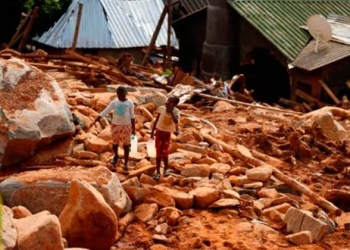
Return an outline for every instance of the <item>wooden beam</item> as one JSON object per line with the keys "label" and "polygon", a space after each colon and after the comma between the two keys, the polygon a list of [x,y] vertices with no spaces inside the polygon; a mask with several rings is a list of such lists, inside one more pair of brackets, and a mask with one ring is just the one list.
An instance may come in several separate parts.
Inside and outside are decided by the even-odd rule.
{"label": "wooden beam", "polygon": [[212,144],[217,144],[221,146],[224,151],[256,167],[263,165],[269,165],[272,169],[275,177],[289,186],[307,196],[318,205],[323,208],[327,210],[331,215],[335,215],[337,216],[341,215],[341,210],[333,204],[317,194],[312,191],[306,186],[302,183],[299,182],[289,177],[276,168],[265,162],[259,159],[256,159],[252,154],[250,150],[241,145],[235,147],[228,144],[218,139],[213,137],[210,135],[205,133],[201,133],[204,139],[208,142]]}
{"label": "wooden beam", "polygon": [[18,50],[21,52],[29,36],[31,30],[34,23],[34,21],[37,17],[39,13],[39,7],[35,7],[32,14],[28,24],[25,30],[20,44]]}
{"label": "wooden beam", "polygon": [[171,35],[172,21],[172,17],[171,4],[172,0],[168,0],[167,10],[168,14],[167,37],[167,46],[166,63],[166,68],[170,69],[171,67]]}
{"label": "wooden beam", "polygon": [[322,107],[327,105],[323,103],[322,103],[317,99],[304,92],[301,90],[298,89],[295,91],[295,95],[301,98],[307,102],[309,104],[317,104],[317,106]]}
{"label": "wooden beam", "polygon": [[51,69],[62,71],[64,72],[65,71],[65,67],[63,66],[55,65],[51,65],[39,63],[27,62],[29,65],[42,69],[52,70]]}
{"label": "wooden beam", "polygon": [[165,18],[165,16],[167,12],[167,6],[164,6],[163,10],[158,21],[156,28],[152,36],[151,40],[141,64],[144,65],[146,65],[150,56],[151,53],[153,49],[158,36],[160,30],[162,25]]}
{"label": "wooden beam", "polygon": [[79,3],[77,18],[75,29],[74,36],[72,44],[72,50],[74,51],[76,47],[77,42],[80,28],[81,18],[83,8],[83,4],[81,3]]}
{"label": "wooden beam", "polygon": [[299,115],[303,113],[288,110],[280,109],[273,107],[259,106],[252,104],[238,101],[224,98],[219,97],[215,96],[207,95],[208,94],[199,93],[198,95],[205,98],[213,100],[222,101],[224,101],[235,104],[238,104],[251,107],[254,108],[269,110],[273,111],[278,112],[286,113],[294,115]]}
{"label": "wooden beam", "polygon": [[[225,101],[233,104],[237,104],[245,106],[249,106],[249,107],[262,109],[269,110],[277,112],[280,112],[293,115],[302,115],[303,113],[290,110],[276,108],[274,107],[259,106],[249,103],[247,103],[230,99],[224,98],[219,97],[201,93],[196,93],[194,94],[210,100],[221,101]],[[167,90],[172,90],[174,87],[167,85],[162,85],[154,83],[147,83],[148,85],[156,87],[161,87]],[[205,83],[204,83],[199,80],[195,78],[194,77],[194,81],[197,83],[202,83],[204,88],[205,86],[206,88]],[[206,89],[210,90],[209,88]]]}
{"label": "wooden beam", "polygon": [[85,63],[89,64],[93,64],[99,67],[101,71],[111,76],[111,77],[115,77],[119,79],[125,83],[131,86],[139,85],[139,82],[135,79],[131,77],[129,77],[125,75],[118,70],[116,68],[104,65],[93,59],[84,57],[84,56],[79,54],[74,51],[70,50],[66,50],[66,53],[71,56]]}
{"label": "wooden beam", "polygon": [[27,22],[30,17],[32,13],[32,10],[29,10],[25,17],[25,18],[22,19],[15,33],[11,39],[7,46],[7,48],[11,48],[20,38],[23,34],[23,32],[21,32],[22,29]]}
{"label": "wooden beam", "polygon": [[323,80],[319,80],[319,82],[321,86],[331,98],[336,104],[339,104],[340,102],[339,100],[332,91]]}

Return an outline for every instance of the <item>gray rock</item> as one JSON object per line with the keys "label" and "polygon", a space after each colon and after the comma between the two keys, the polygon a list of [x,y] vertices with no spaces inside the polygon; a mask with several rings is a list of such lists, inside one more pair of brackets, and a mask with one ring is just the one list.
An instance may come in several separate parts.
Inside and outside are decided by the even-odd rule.
{"label": "gray rock", "polygon": [[87,168],[65,169],[56,169],[44,170],[33,172],[24,172],[16,176],[6,179],[0,183],[0,191],[3,197],[3,202],[10,207],[19,206],[25,206],[31,213],[36,213],[47,210],[55,215],[59,216],[67,201],[69,194],[70,182],[74,179],[84,180],[92,184],[103,196],[106,201],[117,215],[117,216],[130,211],[132,204],[130,199],[124,190],[117,176],[104,167],[96,167],[88,169]]}
{"label": "gray rock", "polygon": [[[72,114],[68,106],[63,92],[55,80],[38,69],[29,67],[25,62],[18,59],[0,60],[0,79],[0,135],[1,139],[0,148],[0,167],[7,167],[19,162],[32,156],[37,149],[50,144],[55,141],[64,137],[73,135],[75,131]],[[9,98],[8,91],[11,91],[11,100],[7,101]]]}

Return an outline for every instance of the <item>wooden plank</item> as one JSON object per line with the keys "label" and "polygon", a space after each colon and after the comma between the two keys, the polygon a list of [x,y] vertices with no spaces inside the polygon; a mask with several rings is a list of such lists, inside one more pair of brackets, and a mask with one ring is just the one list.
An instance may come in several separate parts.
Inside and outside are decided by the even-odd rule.
{"label": "wooden plank", "polygon": [[[152,36],[151,40],[141,64],[144,65],[146,65],[148,61],[149,57],[152,52],[154,48],[155,43],[162,25],[164,21],[165,17],[168,11],[168,7],[166,6],[165,5],[158,21],[156,28]],[[170,3],[171,7],[172,6],[182,1],[178,0]]]}
{"label": "wooden plank", "polygon": [[168,20],[167,38],[167,45],[166,62],[166,69],[171,69],[171,54],[172,56],[171,49],[171,31],[172,25],[171,27],[172,21],[172,11],[171,4],[172,0],[168,0],[167,8]]}
{"label": "wooden plank", "polygon": [[336,104],[339,104],[340,102],[339,100],[332,91],[323,80],[319,80],[319,82],[321,86],[331,98]]}
{"label": "wooden plank", "polygon": [[78,11],[77,20],[75,28],[74,36],[72,46],[72,50],[74,51],[76,47],[77,42],[80,28],[81,18],[82,13],[83,5],[82,3],[79,3]]}
{"label": "wooden plank", "polygon": [[32,10],[29,10],[25,17],[25,18],[22,19],[15,33],[11,39],[7,46],[7,48],[11,48],[20,38],[23,34],[23,32],[21,32],[22,29],[30,17],[32,13]]}
{"label": "wooden plank", "polygon": [[289,110],[279,109],[274,107],[258,106],[253,104],[247,103],[242,102],[228,99],[215,96],[207,95],[208,94],[199,93],[198,95],[205,98],[213,100],[222,101],[224,101],[235,104],[238,104],[251,107],[254,108],[269,110],[279,112],[286,113],[294,115],[299,115],[302,113]]}
{"label": "wooden plank", "polygon": [[151,40],[141,64],[144,65],[146,65],[148,61],[150,55],[153,49],[157,38],[160,30],[165,18],[165,16],[167,12],[167,6],[164,6],[163,10],[159,19],[155,30],[152,36]]}
{"label": "wooden plank", "polygon": [[71,56],[82,62],[89,64],[93,64],[99,67],[101,71],[102,71],[112,77],[118,78],[126,84],[130,85],[131,86],[140,85],[138,81],[137,80],[127,76],[122,73],[118,70],[116,68],[104,65],[90,58],[88,58],[75,52],[75,51],[70,50],[66,50],[66,53]]}
{"label": "wooden plank", "polygon": [[317,104],[317,106],[321,107],[326,106],[327,106],[327,105],[321,102],[317,99],[304,92],[301,90],[297,89],[295,93],[295,95],[301,98],[307,102],[309,104]]}
{"label": "wooden plank", "polygon": [[31,30],[34,23],[34,21],[37,17],[39,13],[39,7],[35,7],[33,13],[25,30],[20,44],[18,50],[21,51],[22,51],[23,47],[24,47],[27,40],[29,36]]}

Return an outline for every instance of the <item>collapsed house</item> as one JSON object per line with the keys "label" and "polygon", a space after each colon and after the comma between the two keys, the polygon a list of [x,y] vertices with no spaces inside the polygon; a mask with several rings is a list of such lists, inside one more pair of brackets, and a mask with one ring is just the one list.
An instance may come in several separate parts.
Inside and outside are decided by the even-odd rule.
{"label": "collapsed house", "polygon": [[350,97],[347,83],[350,76],[348,69],[350,65],[350,42],[347,35],[350,31],[349,27],[350,21],[350,17],[342,16],[331,14],[325,19],[327,24],[318,23],[323,25],[331,29],[331,40],[325,41],[314,39],[309,42],[292,63],[293,67],[290,71],[292,78],[292,85],[296,90],[294,93],[294,98],[302,98],[307,99],[302,91],[306,92],[313,98],[325,100],[331,103],[339,104],[341,96],[345,96]]}
{"label": "collapsed house", "polygon": [[[138,0],[134,1],[124,0],[81,0],[83,1],[74,0],[67,10],[55,24],[55,25],[39,37],[34,38],[39,47],[50,53],[58,52],[72,47],[74,39],[79,10],[79,5],[82,4],[82,8],[77,40],[75,48],[79,51],[105,57],[110,56],[115,57],[123,52],[127,52],[133,55],[136,62],[141,62],[143,55],[142,49],[149,45],[153,34],[164,7],[162,0]],[[156,45],[167,45],[167,24],[165,21],[160,29],[159,34],[156,41]],[[174,33],[172,30],[171,43],[172,46],[179,46]]]}

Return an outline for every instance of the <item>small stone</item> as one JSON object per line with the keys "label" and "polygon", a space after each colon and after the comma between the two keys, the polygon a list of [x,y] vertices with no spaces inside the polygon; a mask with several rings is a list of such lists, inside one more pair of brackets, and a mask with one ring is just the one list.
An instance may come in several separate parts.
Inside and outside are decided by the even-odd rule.
{"label": "small stone", "polygon": [[152,219],[158,212],[158,205],[154,203],[150,204],[148,204],[144,203],[137,207],[136,208],[134,212],[137,219],[143,222],[146,222]]}
{"label": "small stone", "polygon": [[163,234],[164,235],[170,232],[171,230],[171,229],[168,225],[167,223],[164,223],[160,224],[155,227],[155,231],[159,234]]}
{"label": "small stone", "polygon": [[230,208],[239,206],[240,204],[239,200],[230,198],[226,198],[218,200],[210,205],[209,208]]}
{"label": "small stone", "polygon": [[153,240],[162,242],[167,243],[171,243],[171,240],[166,237],[165,235],[155,234],[154,234],[152,238],[153,238]]}
{"label": "small stone", "polygon": [[154,185],[158,184],[157,183],[157,181],[156,181],[150,176],[146,174],[141,174],[140,179],[140,183]]}
{"label": "small stone", "polygon": [[295,244],[295,245],[299,245],[310,244],[313,242],[312,235],[310,231],[302,231],[300,232],[286,236],[286,239]]}
{"label": "small stone", "polygon": [[346,222],[348,223],[344,223],[344,229],[346,230],[350,230],[350,222]]}
{"label": "small stone", "polygon": [[265,181],[269,180],[272,174],[272,168],[269,166],[260,166],[255,168],[249,169],[246,172],[247,178],[251,180],[264,182]]}
{"label": "small stone", "polygon": [[263,183],[261,182],[254,182],[252,183],[245,184],[244,183],[243,188],[250,189],[258,189],[263,187]]}
{"label": "small stone", "polygon": [[174,211],[170,214],[170,215],[167,220],[167,224],[171,226],[175,226],[178,222],[181,217],[181,216],[178,212]]}
{"label": "small stone", "polygon": [[12,209],[14,216],[15,219],[18,219],[30,216],[31,215],[33,214],[25,207],[23,206],[16,206],[12,208]]}

